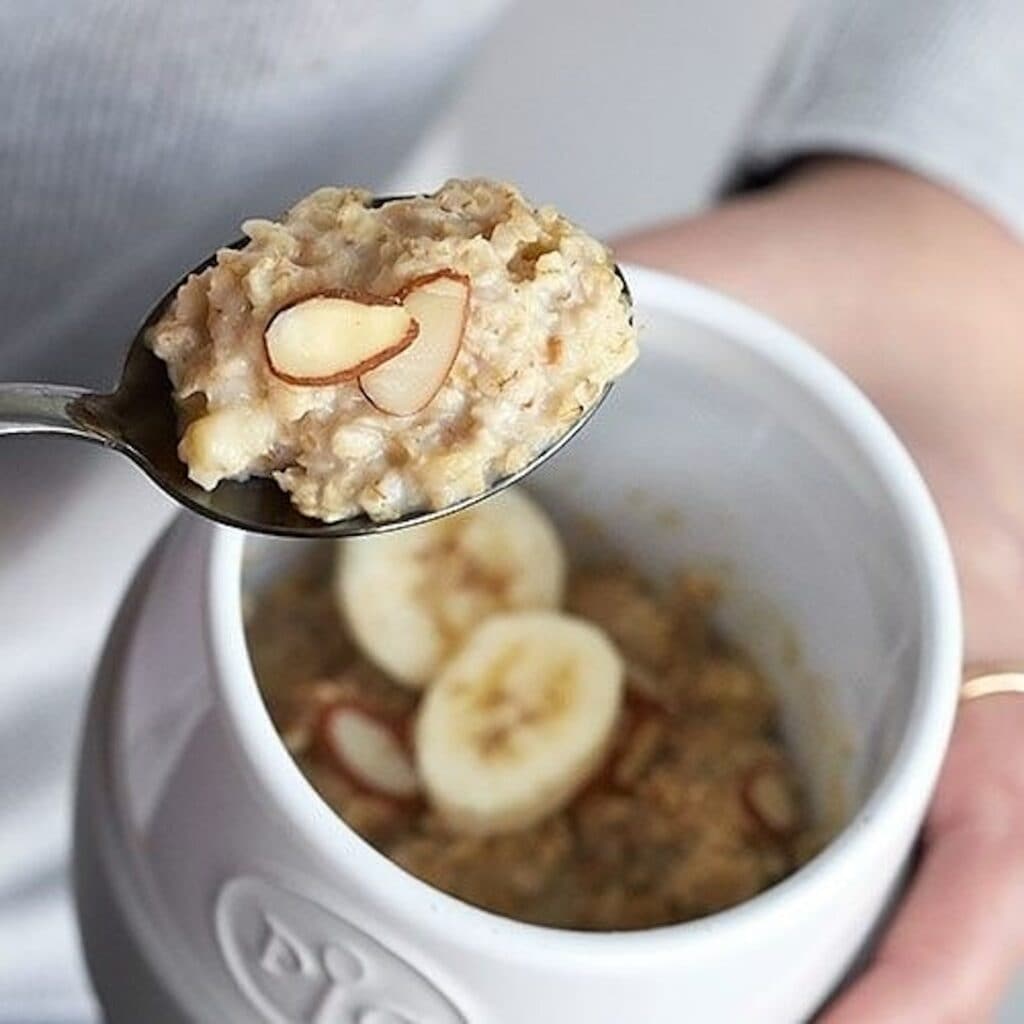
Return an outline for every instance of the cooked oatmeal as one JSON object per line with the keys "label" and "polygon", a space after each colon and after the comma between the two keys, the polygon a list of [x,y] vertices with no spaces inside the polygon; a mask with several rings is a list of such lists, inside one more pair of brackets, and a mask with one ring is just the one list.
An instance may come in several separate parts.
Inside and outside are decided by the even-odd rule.
{"label": "cooked oatmeal", "polygon": [[[411,873],[461,899],[511,917],[556,927],[606,930],[646,928],[696,918],[739,903],[791,873],[820,847],[826,835],[811,822],[794,766],[779,736],[777,701],[769,685],[747,658],[717,634],[710,622],[718,589],[710,579],[689,573],[667,588],[654,587],[623,565],[569,565],[565,610],[609,636],[624,665],[624,695],[609,739],[585,781],[556,807],[524,827],[477,834],[437,805],[411,769],[427,700],[443,682],[444,672],[424,690],[397,681],[370,661],[339,617],[331,547],[321,547],[290,573],[256,596],[246,623],[252,660],[273,721],[299,766],[322,796],[362,837]],[[384,724],[380,741],[393,746],[377,763],[391,766],[387,780],[367,781],[340,759],[328,723],[355,709],[352,717]],[[481,625],[456,660],[481,637]]]}
{"label": "cooked oatmeal", "polygon": [[[636,337],[624,291],[608,250],[549,207],[533,208],[513,186],[482,180],[450,181],[434,195],[371,205],[371,194],[357,189],[322,188],[299,202],[278,222],[254,219],[243,224],[248,244],[219,252],[215,265],[189,279],[147,337],[151,348],[166,363],[183,425],[179,453],[193,480],[210,490],[221,480],[271,474],[302,513],[332,522],[362,513],[386,521],[417,509],[443,507],[483,491],[491,481],[514,473],[568,429],[636,358]],[[439,316],[420,315],[411,296],[439,281],[462,318],[455,329],[442,297],[428,296]],[[327,325],[346,339],[348,359],[324,349]]]}

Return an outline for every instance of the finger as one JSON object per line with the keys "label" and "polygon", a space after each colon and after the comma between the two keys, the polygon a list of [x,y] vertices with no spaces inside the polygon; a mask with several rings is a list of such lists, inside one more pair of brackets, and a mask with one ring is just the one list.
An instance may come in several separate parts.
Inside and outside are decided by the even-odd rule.
{"label": "finger", "polygon": [[1024,910],[1024,874],[1020,869],[1021,850],[964,829],[955,834],[940,836],[926,855],[918,878],[869,970],[825,1018],[828,1024],[889,1024],[935,1024],[959,1022],[975,1024],[988,1018],[1016,962],[1015,948],[1019,940],[1020,917]]}
{"label": "finger", "polygon": [[1024,769],[1017,754],[1024,732],[1024,699],[1000,695],[966,705],[961,712],[924,835],[924,855],[917,877],[868,970],[825,1015],[822,1024],[969,1024],[987,1020],[1024,951]]}

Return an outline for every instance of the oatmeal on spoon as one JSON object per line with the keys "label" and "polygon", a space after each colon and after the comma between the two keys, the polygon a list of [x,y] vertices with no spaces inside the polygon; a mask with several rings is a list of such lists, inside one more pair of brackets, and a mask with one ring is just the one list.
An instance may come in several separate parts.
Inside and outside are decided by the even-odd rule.
{"label": "oatmeal on spoon", "polygon": [[302,514],[329,522],[365,515],[376,521],[393,521],[413,511],[447,509],[520,472],[583,417],[636,356],[636,339],[624,286],[607,249],[549,207],[535,209],[510,185],[477,180],[448,182],[437,194],[375,203],[369,193],[352,189],[322,188],[295,205],[280,222],[248,221],[248,245],[219,252],[215,265],[190,278],[146,337],[154,352],[166,362],[183,422],[180,453],[194,481],[208,489],[224,480],[271,474]]}
{"label": "oatmeal on spoon", "polygon": [[383,199],[357,189],[322,188],[299,202],[280,221],[248,220],[244,239],[207,259],[157,303],[130,347],[120,383],[111,395],[43,384],[0,384],[0,434],[55,433],[97,442],[128,456],[177,502],[208,518],[249,531],[294,536],[359,536],[422,523],[471,504],[532,472],[579,431],[638,353],[628,290],[607,249],[550,207],[534,207],[511,185],[479,180],[450,181],[434,195]]}

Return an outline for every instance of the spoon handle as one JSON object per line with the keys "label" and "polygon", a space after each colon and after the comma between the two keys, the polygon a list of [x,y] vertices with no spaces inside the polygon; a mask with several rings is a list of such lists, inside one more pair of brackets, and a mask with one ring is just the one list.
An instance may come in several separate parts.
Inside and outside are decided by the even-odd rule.
{"label": "spoon handle", "polygon": [[0,384],[0,436],[16,434],[45,433],[70,435],[94,441],[101,439],[96,434],[76,422],[69,411],[70,404],[90,393],[80,388],[45,384]]}

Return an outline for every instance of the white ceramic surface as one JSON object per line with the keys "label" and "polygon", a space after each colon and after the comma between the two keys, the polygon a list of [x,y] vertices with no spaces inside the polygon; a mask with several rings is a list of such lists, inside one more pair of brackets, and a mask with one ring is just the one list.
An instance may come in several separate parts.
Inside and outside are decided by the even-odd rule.
{"label": "white ceramic surface", "polygon": [[[876,413],[840,374],[772,322],[707,291],[636,269],[630,277],[644,334],[642,359],[585,434],[537,478],[536,487],[581,544],[616,545],[659,571],[687,562],[722,567],[730,584],[721,624],[753,650],[783,686],[789,731],[826,797],[829,765],[840,764],[851,802],[851,820],[827,850],[794,876],[739,908],[690,924],[629,934],[583,934],[526,926],[466,906],[403,873],[348,830],[304,781],[273,732],[247,662],[239,608],[243,537],[182,518],[143,567],[112,636],[97,683],[83,756],[76,836],[78,900],[90,970],[112,1021],[303,1021],[319,1023],[473,1022],[796,1021],[806,1018],[844,976],[882,912],[906,861],[944,752],[953,716],[961,650],[956,588],[947,547],[934,509],[912,464]],[[832,729],[824,741],[819,703],[831,705],[849,749],[842,760]],[[252,543],[247,564],[257,576],[267,550]]]}

